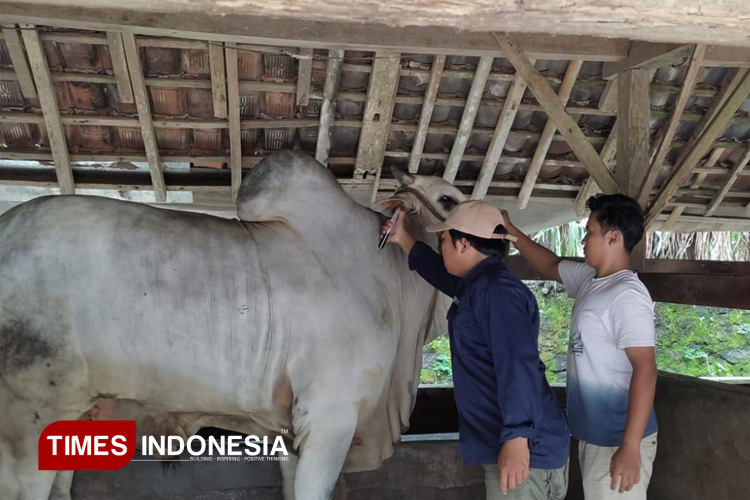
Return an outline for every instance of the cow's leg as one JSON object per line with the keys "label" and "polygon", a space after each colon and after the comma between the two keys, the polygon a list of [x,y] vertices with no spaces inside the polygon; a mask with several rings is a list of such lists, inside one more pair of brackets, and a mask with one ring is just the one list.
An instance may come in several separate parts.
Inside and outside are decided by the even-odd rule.
{"label": "cow's leg", "polygon": [[296,477],[296,473],[298,465],[298,460],[297,456],[294,452],[290,451],[288,455],[288,460],[279,462],[282,479],[282,492],[284,500],[295,500],[294,487]]}
{"label": "cow's leg", "polygon": [[50,493],[49,500],[71,500],[71,489],[74,476],[74,471],[57,471],[57,473]]}
{"label": "cow's leg", "polygon": [[328,403],[321,398],[307,407],[300,405],[295,409],[294,422],[296,438],[295,445],[299,453],[299,458],[295,482],[295,500],[330,500],[352,441],[357,424],[358,412],[357,406],[349,404]]}

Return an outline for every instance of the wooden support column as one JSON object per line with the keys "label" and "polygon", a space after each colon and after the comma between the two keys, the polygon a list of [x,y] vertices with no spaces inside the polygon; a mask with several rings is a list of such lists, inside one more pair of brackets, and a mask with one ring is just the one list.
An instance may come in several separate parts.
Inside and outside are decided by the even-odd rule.
{"label": "wooden support column", "polygon": [[657,177],[671,148],[673,138],[682,118],[683,112],[693,92],[705,53],[705,45],[699,43],[694,48],[690,57],[690,61],[683,85],[667,122],[660,130],[652,150],[649,169],[639,190],[638,199],[641,206],[646,207]]}
{"label": "wooden support column", "polygon": [[232,42],[226,42],[224,51],[226,60],[227,92],[230,148],[231,189],[232,199],[236,201],[242,181],[242,151],[240,121],[240,95],[238,71],[238,61],[236,44]]}
{"label": "wooden support column", "polygon": [[[575,209],[578,216],[583,217],[587,211],[586,203],[590,197],[602,193],[593,177],[589,177],[575,199]],[[612,129],[600,153],[600,158],[610,171],[615,163],[617,147],[618,125],[618,120],[616,120]]]}
{"label": "wooden support column", "polygon": [[428,88],[427,88],[421,110],[419,123],[409,160],[408,169],[409,173],[416,174],[418,169],[433,111],[446,59],[446,55],[436,55],[433,61]]}
{"label": "wooden support column", "polygon": [[714,99],[723,102],[723,106],[714,106],[714,111],[710,111],[704,116],[706,127],[699,124],[698,128],[703,128],[702,133],[690,140],[683,150],[670,177],[662,186],[650,206],[646,216],[646,222],[647,226],[651,224],[666,205],[667,202],[687,179],[697,164],[711,147],[718,136],[725,128],[750,92],[750,73],[745,69],[741,69],[735,74]]}
{"label": "wooden support column", "polygon": [[142,135],[155,195],[157,202],[166,202],[166,190],[162,167],[152,119],[150,103],[135,37],[132,33],[123,33],[122,38],[137,110]]}
{"label": "wooden support column", "polygon": [[487,193],[508,138],[520,104],[527,87],[526,82],[519,76],[517,76],[508,92],[491,141],[471,196],[472,199],[483,199]]}
{"label": "wooden support column", "polygon": [[211,83],[214,112],[215,118],[228,118],[227,105],[227,88],[224,47],[222,43],[217,41],[209,41],[208,43],[211,79]]}
{"label": "wooden support column", "polygon": [[693,47],[692,45],[684,45],[666,44],[643,42],[632,42],[628,57],[618,62],[606,62],[603,66],[602,77],[606,80],[614,79],[621,73],[633,69],[645,69],[643,70],[655,69],[679,60],[689,55]]}
{"label": "wooden support column", "polygon": [[635,69],[620,74],[618,88],[618,114],[617,157],[615,173],[615,177],[623,193],[632,197],[636,197],[648,167],[649,153],[649,133],[650,111],[649,83],[647,70]]}
{"label": "wooden support column", "polygon": [[37,99],[37,94],[33,78],[26,55],[21,40],[14,24],[2,24],[2,33],[8,50],[18,83],[21,88],[23,97],[27,99]]}
{"label": "wooden support column", "polygon": [[39,34],[36,30],[34,25],[21,25],[23,39],[29,59],[30,67],[36,84],[36,88],[46,128],[61,194],[75,194],[75,187],[64,128],[62,124],[59,110],[56,100],[49,69],[43,50]]}
{"label": "wooden support column", "polygon": [[527,83],[539,102],[543,106],[549,117],[557,127],[584,166],[599,185],[602,190],[607,193],[615,193],[620,190],[614,178],[574,119],[566,112],[562,103],[548,82],[534,67],[526,56],[521,50],[514,38],[507,34],[493,33],[501,49]]}
{"label": "wooden support column", "polygon": [[451,183],[455,180],[462,158],[470,137],[476,115],[478,111],[492,65],[494,58],[486,56],[480,58],[470,90],[452,149],[444,171],[444,179]]}
{"label": "wooden support column", "polygon": [[321,109],[315,158],[324,165],[327,165],[331,149],[331,136],[332,128],[335,116],[336,100],[342,63],[344,56],[344,50],[334,49],[328,51],[328,57]]}
{"label": "wooden support column", "polygon": [[372,70],[363,120],[363,124],[355,164],[354,179],[360,179],[369,174],[376,174],[382,167],[392,115],[395,97],[398,87],[400,64],[400,53],[392,52],[376,52]]}
{"label": "wooden support column", "polygon": [[[536,182],[557,129],[554,123],[548,119],[528,169],[517,200],[517,207],[520,209],[525,209],[530,199]],[[572,60],[569,64],[559,90],[558,94],[563,106],[566,106],[570,97],[573,87],[583,64],[583,60]]]}
{"label": "wooden support column", "polygon": [[309,100],[309,96],[311,92],[311,84],[313,61],[313,48],[300,48],[298,63],[298,72],[296,98],[296,103],[298,107],[307,107]]}
{"label": "wooden support column", "polygon": [[107,41],[115,77],[119,101],[126,103],[134,103],[134,97],[123,44],[122,34],[119,32],[107,32]]}
{"label": "wooden support column", "polygon": [[750,160],[750,148],[748,148],[742,157],[732,169],[729,177],[725,182],[718,194],[714,197],[705,214],[706,218],[713,216],[723,200],[729,192],[740,175]]}

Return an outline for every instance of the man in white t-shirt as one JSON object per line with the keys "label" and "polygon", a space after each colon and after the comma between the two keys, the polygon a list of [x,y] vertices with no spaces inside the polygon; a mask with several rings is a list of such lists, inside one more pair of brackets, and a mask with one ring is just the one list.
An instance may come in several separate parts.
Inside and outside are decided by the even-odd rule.
{"label": "man in white t-shirt", "polygon": [[508,215],[504,213],[508,233],[517,238],[516,246],[528,262],[544,279],[561,281],[575,302],[572,315],[568,360],[568,419],[573,436],[580,441],[579,454],[586,500],[616,499],[627,500],[645,500],[656,452],[657,426],[653,405],[657,373],[654,350],[655,336],[652,300],[645,286],[629,268],[630,253],[644,235],[643,211],[634,199],[621,194],[592,197],[587,201],[591,214],[586,225],[587,233],[583,240],[585,264],[562,259],[549,250],[534,242],[511,224]]}

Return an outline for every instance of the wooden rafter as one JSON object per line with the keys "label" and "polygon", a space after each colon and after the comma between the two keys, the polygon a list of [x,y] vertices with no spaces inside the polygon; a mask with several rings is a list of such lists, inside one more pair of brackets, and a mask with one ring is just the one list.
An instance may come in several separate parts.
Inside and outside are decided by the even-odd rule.
{"label": "wooden rafter", "polygon": [[527,87],[525,80],[519,76],[517,76],[508,92],[491,141],[484,159],[471,197],[474,199],[483,199],[494,176],[499,161],[510,133],[512,125],[515,119],[519,106]]}
{"label": "wooden rafter", "polygon": [[[585,215],[587,209],[586,204],[589,198],[601,192],[600,188],[590,175],[575,200],[575,210],[577,215],[581,217]],[[617,142],[617,135],[618,125],[617,119],[600,153],[600,157],[603,163],[611,170],[616,158]]]}
{"label": "wooden rafter", "polygon": [[[698,137],[690,141],[681,155],[684,159],[678,161],[674,170],[669,178],[660,189],[656,197],[651,204],[646,214],[646,222],[647,226],[652,223],[665,206],[668,201],[687,178],[700,160],[711,147],[717,137],[725,128],[742,103],[747,97],[750,90],[750,73],[743,69],[738,72],[722,89],[729,88],[734,88],[732,92],[726,91],[726,97],[717,95],[716,99],[719,99],[725,103],[720,107],[716,107],[715,116]],[[692,141],[693,147],[689,146]]]}
{"label": "wooden rafter", "polygon": [[606,112],[615,113],[617,112],[617,102],[618,90],[617,79],[608,80],[603,90],[598,103],[598,109]]}
{"label": "wooden rafter", "polygon": [[[704,166],[706,169],[710,169],[716,165],[719,161],[726,150],[725,148],[716,148],[711,154],[706,162]],[[689,188],[693,189],[699,189],[709,174],[708,171],[704,171],[697,173],[696,178]]]}
{"label": "wooden rafter", "polygon": [[428,131],[444,68],[446,56],[442,55],[436,55],[433,61],[430,74],[430,78],[420,113],[420,119],[409,160],[408,169],[409,173],[415,174],[418,170],[421,154],[422,154]]}
{"label": "wooden rafter", "polygon": [[627,57],[620,61],[616,62],[604,63],[602,74],[603,78],[607,80],[616,78],[619,73],[633,69],[655,69],[679,60],[688,55],[692,50],[692,45],[663,44],[643,42],[633,42],[631,48]]}
{"label": "wooden rafter", "polygon": [[398,89],[400,58],[400,53],[394,52],[376,52],[368,93],[368,98],[366,103],[355,165],[354,178],[361,178],[369,174],[377,175],[382,166],[392,116],[395,96]]}
{"label": "wooden rafter", "polygon": [[113,67],[119,101],[126,103],[134,103],[134,98],[125,54],[124,50],[122,34],[119,32],[107,32],[108,46]]}
{"label": "wooden rafter", "polygon": [[309,105],[309,96],[311,89],[311,83],[313,64],[313,48],[301,48],[299,52],[298,65],[298,73],[296,95],[296,105],[303,108]]}
{"label": "wooden rafter", "polygon": [[22,34],[35,84],[42,112],[57,175],[59,187],[62,194],[74,194],[75,187],[65,133],[62,124],[48,65],[43,50],[42,43],[34,25],[22,25]]}
{"label": "wooden rafter", "polygon": [[[552,120],[548,120],[546,124],[525,177],[523,185],[517,201],[517,206],[520,210],[526,208],[533,191],[536,182],[551,144],[557,128]],[[583,60],[574,60],[570,62],[562,83],[558,92],[559,97],[563,106],[566,106],[574,86],[576,80],[583,64]]]}
{"label": "wooden rafter", "polygon": [[210,65],[210,70],[214,115],[217,118],[228,118],[227,103],[227,87],[225,63],[225,51],[222,42],[209,42],[208,48]]}
{"label": "wooden rafter", "polygon": [[671,144],[682,117],[683,113],[695,87],[705,52],[705,45],[697,43],[690,56],[690,61],[683,86],[673,107],[667,122],[660,130],[654,145],[649,170],[639,190],[638,199],[641,206],[646,206],[650,193],[654,186],[656,179],[671,148]]}
{"label": "wooden rafter", "polygon": [[229,134],[230,142],[230,160],[232,199],[236,201],[242,181],[242,150],[240,120],[240,91],[238,73],[238,62],[237,49],[234,43],[227,42],[224,49],[226,61],[228,109]]}
{"label": "wooden rafter", "polygon": [[21,91],[24,98],[29,99],[37,99],[37,94],[33,77],[30,70],[28,61],[18,32],[14,24],[2,24],[2,32]]}
{"label": "wooden rafter", "polygon": [[614,193],[619,191],[619,186],[610,172],[577,124],[566,112],[562,103],[549,84],[539,72],[535,69],[512,36],[505,34],[493,33],[503,51],[519,73],[526,81],[539,102],[546,110],[549,117],[558,128],[570,146],[603,191],[607,193]]}
{"label": "wooden rafter", "polygon": [[732,169],[729,178],[724,183],[722,187],[713,200],[706,211],[705,216],[709,217],[714,215],[714,214],[719,207],[750,160],[750,148],[748,148],[745,153]]}
{"label": "wooden rafter", "polygon": [[446,164],[443,177],[449,182],[453,182],[458,172],[462,158],[472,132],[476,115],[478,111],[492,65],[495,57],[482,57],[479,61],[463,112],[462,116],[450,156]]}
{"label": "wooden rafter", "polygon": [[317,145],[315,157],[321,163],[326,165],[331,151],[331,134],[334,121],[339,81],[344,54],[343,50],[328,50],[328,59],[321,106]]}
{"label": "wooden rafter", "polygon": [[166,202],[166,192],[162,166],[159,154],[152,118],[149,97],[145,83],[139,54],[134,35],[130,33],[123,33],[122,38],[135,100],[141,132],[151,175],[155,196],[158,202]]}

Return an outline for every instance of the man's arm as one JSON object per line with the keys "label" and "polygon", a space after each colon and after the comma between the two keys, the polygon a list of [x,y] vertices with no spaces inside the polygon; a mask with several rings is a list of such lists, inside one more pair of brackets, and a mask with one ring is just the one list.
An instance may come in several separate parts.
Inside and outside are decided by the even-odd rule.
{"label": "man's arm", "polygon": [[619,492],[630,491],[634,485],[639,482],[641,466],[640,445],[647,427],[653,406],[657,376],[657,370],[654,347],[632,347],[624,350],[633,368],[628,397],[628,410],[625,431],[622,444],[611,460],[611,487],[614,491],[619,484]]}
{"label": "man's arm", "polygon": [[517,238],[515,246],[535,271],[545,280],[562,281],[558,269],[558,265],[562,259],[551,251],[543,246],[535,242],[512,224],[509,218],[507,211],[501,210],[506,223],[506,229],[509,234]]}

